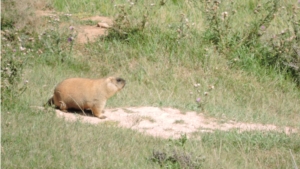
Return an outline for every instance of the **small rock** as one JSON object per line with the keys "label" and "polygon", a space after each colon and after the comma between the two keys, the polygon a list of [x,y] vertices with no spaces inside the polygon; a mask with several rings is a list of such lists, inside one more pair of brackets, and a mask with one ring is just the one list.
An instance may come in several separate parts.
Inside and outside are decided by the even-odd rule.
{"label": "small rock", "polygon": [[110,27],[107,23],[101,22],[100,21],[97,25],[97,27],[104,28],[110,28]]}

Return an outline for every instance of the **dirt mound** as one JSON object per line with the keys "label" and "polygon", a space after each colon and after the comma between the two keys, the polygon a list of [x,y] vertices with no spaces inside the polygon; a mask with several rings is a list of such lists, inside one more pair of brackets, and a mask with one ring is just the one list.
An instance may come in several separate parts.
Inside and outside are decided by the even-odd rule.
{"label": "dirt mound", "polygon": [[90,115],[84,115],[80,113],[66,113],[56,109],[57,116],[63,118],[68,121],[76,121],[78,120],[82,122],[94,124],[111,122],[115,122],[117,126],[122,127],[129,128],[147,134],[158,137],[169,138],[177,138],[181,136],[181,134],[187,134],[189,136],[195,132],[212,132],[216,130],[228,131],[232,129],[236,129],[242,132],[245,131],[259,130],[262,131],[271,131],[284,132],[288,134],[297,132],[297,129],[286,127],[281,128],[274,125],[268,124],[268,125],[249,123],[244,123],[231,121],[223,123],[219,123],[217,119],[205,117],[203,114],[198,114],[195,112],[191,112],[181,113],[180,110],[172,108],[144,107],[130,107],[126,108],[106,109],[105,112],[106,119],[102,120],[97,118]]}
{"label": "dirt mound", "polygon": [[107,29],[113,25],[113,21],[110,18],[102,16],[92,16],[94,17],[90,17],[82,19],[83,20],[89,20],[93,21],[98,23],[97,24],[90,26],[86,25],[78,26],[78,34],[77,38],[79,42],[80,43],[84,43],[91,42],[95,41],[97,37],[104,35],[107,35]]}
{"label": "dirt mound", "polygon": [[[107,29],[113,25],[113,21],[111,18],[102,16],[94,16],[90,17],[87,17],[79,20],[86,21],[92,21],[96,24],[92,25],[76,25],[75,28],[78,34],[77,35],[77,41],[80,43],[94,42],[98,37],[103,35],[107,35]],[[39,17],[59,17],[57,16],[62,15],[64,14],[53,11],[46,11],[38,10],[34,13]],[[61,23],[62,26],[65,23]]]}

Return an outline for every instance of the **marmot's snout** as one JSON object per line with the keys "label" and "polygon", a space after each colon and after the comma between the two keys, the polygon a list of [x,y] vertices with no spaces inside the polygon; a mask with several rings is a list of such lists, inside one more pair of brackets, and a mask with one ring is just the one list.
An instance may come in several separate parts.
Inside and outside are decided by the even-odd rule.
{"label": "marmot's snout", "polygon": [[123,84],[123,88],[125,86],[126,82],[125,80],[121,78],[118,78],[116,79],[117,83]]}

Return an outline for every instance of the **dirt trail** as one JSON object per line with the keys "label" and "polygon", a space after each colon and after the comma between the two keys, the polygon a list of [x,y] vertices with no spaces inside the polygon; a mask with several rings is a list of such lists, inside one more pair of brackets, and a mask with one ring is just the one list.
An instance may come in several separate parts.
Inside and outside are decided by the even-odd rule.
{"label": "dirt trail", "polygon": [[242,132],[245,131],[259,130],[262,131],[269,131],[284,132],[287,134],[298,132],[297,129],[286,127],[281,128],[271,124],[263,125],[264,124],[245,123],[230,121],[223,123],[219,123],[217,119],[205,117],[203,114],[198,114],[195,112],[191,112],[181,113],[180,110],[172,108],[144,107],[130,107],[126,108],[106,109],[105,112],[106,119],[102,120],[98,118],[89,115],[85,115],[73,113],[66,113],[56,109],[57,116],[63,118],[68,121],[79,121],[87,123],[96,124],[108,122],[116,122],[116,126],[128,128],[150,135],[158,137],[169,138],[177,138],[181,136],[181,134],[187,134],[189,136],[195,132],[212,132],[216,130],[228,131],[234,129],[236,129]]}

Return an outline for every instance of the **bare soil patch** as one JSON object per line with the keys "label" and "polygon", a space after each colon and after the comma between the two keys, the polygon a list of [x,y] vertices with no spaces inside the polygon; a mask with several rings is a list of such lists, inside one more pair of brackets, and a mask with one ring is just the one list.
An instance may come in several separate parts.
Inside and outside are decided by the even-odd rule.
{"label": "bare soil patch", "polygon": [[[83,20],[90,20],[96,22],[97,22],[97,24],[90,26],[86,25],[78,26],[78,34],[77,38],[79,43],[95,42],[93,41],[95,41],[97,37],[105,35],[107,35],[107,29],[113,25],[113,21],[110,18],[102,16],[92,16],[94,17],[90,17],[82,19]],[[106,25],[107,26],[102,26],[102,25]]]}
{"label": "bare soil patch", "polygon": [[36,16],[40,17],[44,16],[48,16],[55,15],[55,12],[48,10],[43,11],[45,10],[36,10],[35,12]]}
{"label": "bare soil patch", "polygon": [[74,113],[66,113],[56,109],[56,113],[58,117],[63,118],[68,121],[78,121],[86,123],[94,124],[107,123],[114,123],[118,126],[132,129],[150,135],[157,137],[168,138],[177,138],[181,136],[181,134],[185,134],[189,136],[196,132],[212,132],[216,130],[227,131],[235,129],[241,132],[246,131],[252,131],[256,130],[263,131],[270,131],[283,132],[287,134],[294,133],[298,132],[297,129],[289,127],[280,127],[270,124],[263,125],[263,124],[248,123],[244,123],[232,121],[229,121],[221,123],[216,119],[207,117],[203,114],[198,114],[195,112],[188,112],[184,113],[180,112],[180,110],[172,108],[144,107],[129,107],[125,108],[107,109],[106,108],[105,113],[106,119],[101,119],[94,117],[90,114]]}
{"label": "bare soil patch", "polygon": [[107,32],[105,28],[101,28],[94,26],[80,26],[77,28],[78,32],[77,39],[79,43],[83,43],[92,42],[96,41],[96,38],[100,36],[105,35]]}

